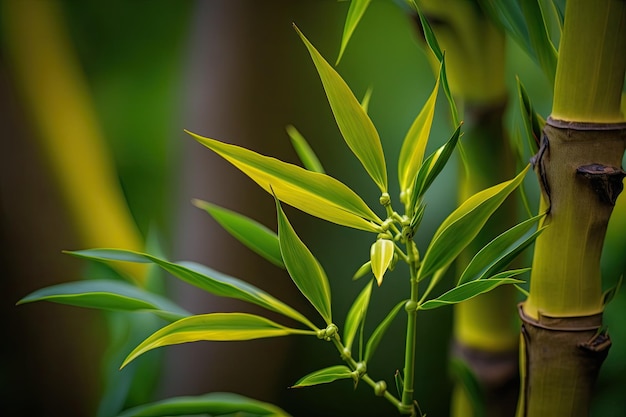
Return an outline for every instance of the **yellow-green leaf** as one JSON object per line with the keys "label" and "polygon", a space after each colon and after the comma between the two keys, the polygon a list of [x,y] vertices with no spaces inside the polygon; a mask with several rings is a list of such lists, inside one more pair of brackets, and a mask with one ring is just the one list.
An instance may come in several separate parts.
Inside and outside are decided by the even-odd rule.
{"label": "yellow-green leaf", "polygon": [[370,299],[372,288],[371,282],[368,283],[353,303],[347,315],[344,327],[344,331],[343,342],[345,347],[350,350],[352,349],[352,344],[357,333],[357,331],[364,319],[366,314]]}
{"label": "yellow-green leaf", "polygon": [[371,262],[371,268],[379,286],[381,285],[385,274],[393,258],[394,250],[394,242],[391,240],[382,238],[377,240],[376,242],[372,244],[370,252]]}
{"label": "yellow-green leaf", "polygon": [[382,221],[365,203],[358,195],[344,184],[330,176],[324,174],[309,171],[301,167],[262,155],[242,147],[224,143],[188,132],[198,141],[228,161],[247,175],[269,193],[273,193],[280,200],[305,212],[328,221],[349,227],[368,231],[379,232],[378,226]]}
{"label": "yellow-green leaf", "polygon": [[423,259],[421,267],[418,273],[418,280],[425,278],[440,268],[453,261],[458,255],[474,238],[482,228],[488,219],[514,189],[518,187],[528,171],[530,164],[524,170],[513,179],[499,184],[479,192],[468,199],[458,208],[446,218],[435,233]]}
{"label": "yellow-green leaf", "polygon": [[164,346],[199,341],[237,341],[283,336],[292,334],[315,335],[313,331],[294,329],[283,326],[263,317],[245,313],[212,313],[188,317],[177,321],[160,329],[145,340],[130,353],[121,366],[123,367],[142,354],[153,349]]}
{"label": "yellow-green leaf", "polygon": [[278,229],[280,248],[285,265],[292,279],[301,292],[312,304],[328,324],[332,323],[330,286],[326,275],[321,265],[298,236],[286,216],[277,199],[276,203],[278,215]]}
{"label": "yellow-green leaf", "polygon": [[302,162],[305,168],[311,171],[321,173],[326,173],[317,156],[309,144],[300,132],[292,125],[287,125],[286,131],[298,156]]}
{"label": "yellow-green leaf", "polygon": [[313,372],[305,376],[295,383],[291,388],[297,388],[311,386],[325,383],[329,383],[339,379],[344,379],[355,378],[354,374],[346,365],[337,365]]}
{"label": "yellow-green leaf", "polygon": [[434,115],[435,105],[441,77],[441,71],[440,71],[433,91],[411,126],[404,139],[400,153],[398,163],[398,172],[401,193],[411,189],[423,160],[424,155],[430,132]]}
{"label": "yellow-green leaf", "polygon": [[365,12],[371,1],[372,0],[352,0],[349,8],[344,27],[339,55],[335,64],[339,64],[348,43],[355,29]]}
{"label": "yellow-green leaf", "polygon": [[363,166],[382,192],[387,192],[387,180],[386,165],[382,147],[378,133],[369,117],[346,83],[334,69],[321,55],[298,29],[294,26],[307,48],[317,69],[323,85],[330,105],[340,131],[346,143],[361,162]]}

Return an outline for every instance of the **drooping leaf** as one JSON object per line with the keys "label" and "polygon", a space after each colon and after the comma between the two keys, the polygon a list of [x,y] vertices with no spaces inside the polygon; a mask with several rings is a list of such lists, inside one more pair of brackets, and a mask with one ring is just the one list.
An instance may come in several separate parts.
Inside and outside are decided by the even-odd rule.
{"label": "drooping leaf", "polygon": [[197,140],[224,158],[247,175],[269,193],[273,193],[280,200],[309,214],[334,223],[362,230],[378,232],[377,224],[381,224],[382,220],[374,213],[356,193],[339,181],[325,174],[312,172],[298,166],[265,156],[241,147],[224,143],[188,132]]}
{"label": "drooping leaf", "polygon": [[[507,271],[492,278],[468,282],[460,285],[448,291],[435,299],[429,300],[418,306],[418,309],[425,310],[433,309],[447,305],[459,303],[470,299],[487,292],[501,285],[508,284],[518,284],[524,282],[510,277],[529,271],[531,269],[527,268],[525,269]],[[506,279],[500,276],[508,276]]]}
{"label": "drooping leaf", "polygon": [[204,210],[212,216],[222,227],[243,244],[250,249],[278,267],[285,268],[281,256],[277,234],[272,231],[263,225],[243,215],[208,202],[200,200],[194,199],[193,204],[197,207]]}
{"label": "drooping leaf", "polygon": [[385,272],[386,272],[393,258],[394,252],[394,242],[391,240],[382,238],[375,241],[371,246],[370,253],[371,267],[379,287],[382,284]]}
{"label": "drooping leaf", "polygon": [[332,111],[340,131],[346,143],[361,162],[367,172],[382,192],[387,192],[387,180],[386,165],[382,147],[378,133],[369,117],[346,83],[330,64],[320,54],[294,24],[294,27],[306,46],[316,67],[326,93]]}
{"label": "drooping leaf", "polygon": [[326,275],[321,265],[298,236],[286,216],[278,200],[276,200],[276,204],[278,216],[278,229],[280,248],[285,265],[292,279],[300,291],[312,304],[328,324],[332,322],[330,286]]}
{"label": "drooping leaf", "polygon": [[486,245],[474,256],[461,275],[458,282],[459,285],[472,280],[481,279],[500,272],[520,253],[533,242],[543,229],[541,229],[520,241],[523,237],[543,215],[543,214],[526,220],[514,226],[501,234]]}
{"label": "drooping leaf", "polygon": [[231,393],[214,392],[197,396],[175,397],[155,402],[134,407],[123,412],[117,417],[154,417],[200,415],[220,416],[229,415],[238,415],[242,413],[247,416],[258,416],[289,417],[288,413],[276,406],[269,403],[259,401],[237,394]]}
{"label": "drooping leaf", "polygon": [[302,162],[305,168],[311,171],[324,174],[325,171],[317,156],[309,144],[299,131],[292,125],[288,125],[286,128],[287,133],[298,156]]}
{"label": "drooping leaf", "polygon": [[366,363],[370,361],[373,355],[384,335],[387,330],[402,307],[406,304],[406,300],[403,300],[396,305],[376,328],[370,337],[366,345],[365,354],[363,359]]}
{"label": "drooping leaf", "polygon": [[298,388],[328,383],[341,379],[354,379],[354,374],[346,365],[337,365],[313,372],[305,376],[296,382],[291,388]]}
{"label": "drooping leaf", "polygon": [[369,303],[372,289],[371,281],[369,282],[358,296],[352,305],[347,315],[344,326],[343,343],[347,349],[351,350],[353,342],[361,323],[364,321]]}
{"label": "drooping leaf", "polygon": [[415,208],[414,213],[417,215],[420,211],[416,206],[419,200],[425,193],[436,178],[441,172],[449,159],[459,140],[461,132],[461,125],[459,125],[449,140],[442,146],[425,160],[420,167],[411,192],[411,206]]}
{"label": "drooping leaf", "polygon": [[118,260],[133,262],[150,262],[154,263],[177,278],[217,296],[233,298],[252,303],[284,315],[306,325],[311,328],[316,328],[307,318],[289,306],[258,288],[246,282],[219,272],[205,266],[192,262],[184,262],[173,263],[151,255],[136,252],[117,249],[94,249],[70,252],[70,254],[82,258],[105,261]]}
{"label": "drooping leaf", "polygon": [[372,0],[352,0],[349,8],[344,27],[341,43],[340,51],[335,65],[338,65],[344,53],[348,43],[355,29],[365,12],[371,1]]}
{"label": "drooping leaf", "polygon": [[529,169],[529,165],[513,179],[494,186],[477,193],[468,199],[458,208],[446,218],[435,233],[425,254],[418,275],[418,280],[425,278],[440,268],[454,260],[458,255],[474,238],[482,228],[488,219],[514,189],[518,187]]}
{"label": "drooping leaf", "polygon": [[212,313],[201,315],[197,315],[181,319],[159,330],[146,339],[129,354],[122,365],[123,367],[142,354],[156,348],[170,345],[200,341],[239,341],[299,334],[304,335],[316,335],[315,331],[288,328],[263,317],[245,313]]}
{"label": "drooping leaf", "polygon": [[486,417],[485,400],[482,388],[476,377],[469,366],[459,358],[451,358],[450,365],[450,372],[455,381],[463,388],[470,403],[473,417]]}
{"label": "drooping leaf", "polygon": [[67,305],[116,311],[145,311],[150,312],[168,321],[174,321],[192,315],[168,299],[157,294],[149,292],[126,282],[114,280],[82,280],[84,281],[69,282],[40,289],[21,299],[17,304],[23,304],[38,301],[49,301]]}
{"label": "drooping leaf", "polygon": [[441,70],[432,92],[425,104],[412,124],[404,139],[401,149],[398,161],[398,175],[401,192],[405,192],[411,189],[415,180],[418,171],[423,161],[424,155],[430,133],[434,115],[435,105],[441,77]]}

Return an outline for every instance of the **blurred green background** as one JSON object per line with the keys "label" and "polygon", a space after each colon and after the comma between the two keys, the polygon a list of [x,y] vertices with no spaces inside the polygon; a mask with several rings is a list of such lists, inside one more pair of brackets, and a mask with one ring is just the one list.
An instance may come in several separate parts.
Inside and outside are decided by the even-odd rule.
{"label": "blurred green background", "polygon": [[[308,312],[306,304],[285,274],[242,247],[204,213],[190,205],[190,198],[201,198],[241,212],[275,229],[274,202],[248,179],[183,133],[184,129],[298,163],[283,127],[293,123],[312,144],[328,173],[342,180],[370,202],[378,200],[377,189],[341,140],[309,56],[291,26],[293,21],[331,63],[338,53],[348,3],[331,0],[289,1],[216,0],[208,2],[86,1],[54,1],[88,87],[90,99],[113,159],[120,185],[142,236],[157,233],[168,258],[196,260],[252,283]],[[94,415],[103,386],[101,358],[109,341],[103,316],[87,310],[44,303],[15,307],[16,301],[37,288],[84,277],[85,264],[62,254],[61,250],[84,248],[38,140],[29,107],[15,82],[16,76],[7,45],[20,45],[20,40],[9,36],[4,15],[0,56],[0,120],[2,128],[0,217],[2,281],[2,313],[8,323],[0,358],[0,387],[5,415],[72,416]],[[297,416],[342,415],[377,416],[389,413],[389,406],[361,385],[355,391],[349,381],[299,390],[286,389],[304,374],[338,362],[334,348],[296,338],[287,340],[238,343],[200,343],[163,348],[162,380],[144,382],[155,387],[154,398],[218,391],[232,391],[273,402]],[[374,1],[357,29],[338,69],[359,98],[370,86],[374,89],[369,111],[381,137],[388,161],[397,160],[402,138],[432,89],[434,78],[411,18],[392,1]],[[334,315],[342,318],[365,282],[352,283],[351,275],[369,257],[370,236],[313,219],[292,209],[286,211],[298,232],[324,266],[332,283]],[[451,322],[451,308],[424,313],[419,317],[417,395],[423,410],[434,416],[447,415],[450,384],[446,363]],[[623,290],[607,310],[606,319],[615,344],[602,370],[594,416],[617,416],[626,409],[626,327],[619,320],[626,308]],[[550,88],[538,69],[512,42],[508,43],[508,81],[511,90],[510,125],[520,130],[514,90],[516,73],[522,79],[538,111],[546,117],[550,108]],[[439,222],[455,207],[455,163],[451,164],[429,191],[427,212],[419,237],[422,251]],[[236,302],[219,300],[166,277],[167,292],[193,313],[250,309]],[[403,318],[397,319],[369,371],[391,385],[393,372],[403,364]],[[366,328],[370,330],[409,289],[401,268],[375,290]],[[445,103],[440,101],[428,152],[443,143],[452,132]],[[626,254],[617,254],[607,273],[613,282]],[[61,95],[51,112],[62,111],[65,98]],[[39,69],[45,83],[54,83],[44,67]],[[397,167],[390,162],[388,170],[392,180]],[[57,149],[79,159],[72,149]],[[536,187],[529,181],[530,194],[536,196]]]}

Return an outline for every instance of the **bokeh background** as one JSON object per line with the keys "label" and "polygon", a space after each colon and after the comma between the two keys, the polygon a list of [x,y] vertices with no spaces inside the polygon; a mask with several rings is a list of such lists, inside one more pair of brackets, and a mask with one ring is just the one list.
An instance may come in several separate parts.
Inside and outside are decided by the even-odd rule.
{"label": "bokeh background", "polygon": [[[107,376],[111,371],[110,350],[120,317],[73,307],[42,303],[14,306],[26,294],[47,285],[97,276],[110,272],[62,254],[61,250],[81,249],[90,243],[68,200],[53,154],[62,154],[79,167],[84,157],[69,141],[47,145],[38,95],[30,93],[19,56],[45,57],[61,41],[73,83],[80,85],[107,162],[112,168],[114,182],[142,239],[151,239],[171,259],[194,260],[251,282],[305,311],[311,311],[284,272],[261,260],[224,232],[208,215],[191,205],[191,198],[200,198],[239,211],[275,229],[274,201],[239,172],[183,133],[185,129],[297,163],[284,127],[293,123],[310,142],[327,170],[371,202],[378,199],[377,190],[342,141],[307,51],[291,26],[295,23],[331,63],[337,55],[348,3],[331,0],[287,0],[135,1],[5,0],[1,3],[0,90],[0,168],[1,310],[6,327],[0,352],[0,391],[3,414],[14,416],[63,416],[107,415],[100,401],[103,392],[112,393]],[[389,406],[361,385],[355,390],[349,381],[295,391],[287,388],[307,372],[337,363],[335,348],[294,338],[237,343],[199,343],[169,347],[146,355],[143,382],[132,389],[127,405],[178,395],[195,395],[211,391],[231,391],[273,402],[297,416],[342,415],[376,416],[388,414]],[[374,1],[353,37],[338,70],[359,98],[370,87],[374,88],[369,111],[381,137],[388,161],[396,160],[405,133],[430,92],[435,78],[407,11],[390,1]],[[363,284],[349,279],[369,255],[370,236],[319,221],[289,208],[287,213],[332,280],[334,315],[343,317]],[[451,309],[438,309],[419,318],[417,399],[430,416],[447,415],[451,383],[446,366],[451,324]],[[626,301],[623,290],[608,308],[605,318],[615,342],[599,381],[594,416],[618,416],[626,410],[626,328],[622,319]],[[508,43],[507,81],[514,93],[515,74],[521,77],[539,113],[550,114],[550,87],[538,69],[512,42]],[[455,166],[453,162],[431,189],[420,238],[423,249],[438,224],[455,206]],[[214,298],[169,277],[160,277],[165,292],[192,312],[255,310],[239,303]],[[403,319],[397,319],[369,371],[392,384],[392,372],[402,366]],[[374,292],[366,329],[371,329],[407,291],[401,268]],[[72,113],[72,92],[53,88],[53,101],[45,109],[70,137],[83,113]],[[441,145],[452,132],[445,103],[439,104],[429,150]],[[99,223],[109,203],[96,187],[87,187],[96,198],[84,196],[90,222]],[[51,61],[43,60],[30,71],[42,86],[61,86]],[[161,323],[146,319],[125,330],[138,336]],[[35,18],[35,13],[46,13],[56,24],[53,37]],[[521,126],[514,96],[507,117],[512,126]],[[33,8],[28,14],[14,14],[11,4],[19,2]],[[29,36],[14,31],[19,18],[26,19]],[[71,175],[89,182],[89,165]],[[609,287],[622,263],[608,267]],[[612,254],[612,259],[625,259],[626,254]],[[389,164],[390,179],[397,169]]]}

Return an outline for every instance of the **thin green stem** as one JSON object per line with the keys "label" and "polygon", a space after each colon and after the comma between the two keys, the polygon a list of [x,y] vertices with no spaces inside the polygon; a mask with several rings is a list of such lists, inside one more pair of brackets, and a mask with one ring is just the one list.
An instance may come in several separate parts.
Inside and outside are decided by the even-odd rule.
{"label": "thin green stem", "polygon": [[405,349],[404,383],[402,395],[402,408],[400,411],[406,413],[410,412],[414,415],[414,409],[413,405],[414,397],[414,379],[416,338],[417,322],[417,306],[419,296],[418,289],[417,274],[419,267],[419,259],[416,258],[416,252],[413,247],[414,243],[412,239],[407,239],[407,253],[409,257],[411,296],[405,307],[407,314],[407,329]]}

